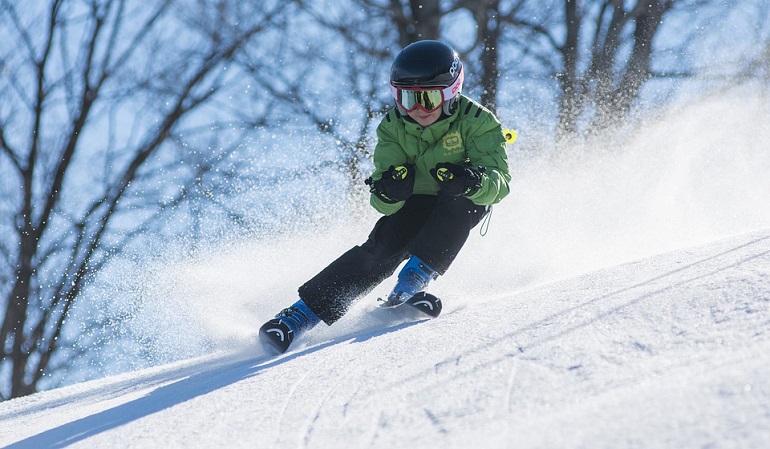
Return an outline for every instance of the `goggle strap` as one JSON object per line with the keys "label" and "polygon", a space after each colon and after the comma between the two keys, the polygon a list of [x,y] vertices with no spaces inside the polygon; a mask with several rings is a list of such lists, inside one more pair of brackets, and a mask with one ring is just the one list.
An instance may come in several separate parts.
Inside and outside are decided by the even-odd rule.
{"label": "goggle strap", "polygon": [[[442,95],[443,101],[449,100],[455,97],[460,90],[464,79],[464,68],[461,68],[459,76],[453,84],[447,87],[442,89]],[[391,84],[389,84],[390,90],[393,97],[398,101],[398,93],[399,89]]]}
{"label": "goggle strap", "polygon": [[447,87],[442,90],[443,100],[446,101],[451,99],[455,97],[459,92],[461,88],[463,82],[464,76],[464,70],[465,69],[461,68],[459,75],[455,82],[451,85]]}

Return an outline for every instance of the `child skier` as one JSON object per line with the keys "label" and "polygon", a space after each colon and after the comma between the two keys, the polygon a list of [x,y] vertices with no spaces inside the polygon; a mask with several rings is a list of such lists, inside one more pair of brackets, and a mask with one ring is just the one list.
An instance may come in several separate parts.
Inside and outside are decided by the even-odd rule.
{"label": "child skier", "polygon": [[456,52],[442,42],[427,40],[408,45],[396,57],[391,67],[390,87],[395,103],[376,129],[378,140],[374,152],[374,172],[367,182],[370,186],[372,206],[384,215],[377,221],[366,242],[349,250],[299,288],[299,300],[262,326],[259,333],[263,345],[272,352],[284,353],[295,339],[321,322],[331,325],[344,315],[353,301],[365,295],[394,273],[399,264],[407,260],[383,306],[395,307],[424,291],[430,282],[446,272],[464,244],[470,232],[488,212],[490,207],[508,194],[510,178],[503,134],[500,123],[490,111],[461,93],[464,75],[463,66]]}

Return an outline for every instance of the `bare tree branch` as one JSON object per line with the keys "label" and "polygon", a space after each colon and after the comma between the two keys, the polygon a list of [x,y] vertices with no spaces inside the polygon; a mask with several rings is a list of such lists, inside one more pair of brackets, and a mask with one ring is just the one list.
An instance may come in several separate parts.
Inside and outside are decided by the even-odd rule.
{"label": "bare tree branch", "polygon": [[[89,1],[76,29],[61,0],[49,0],[48,21],[42,42],[32,38],[31,27],[5,0],[2,5],[11,12],[18,39],[27,49],[28,57],[15,59],[35,75],[31,107],[26,108],[30,125],[24,146],[12,150],[7,138],[12,122],[0,117],[0,148],[18,171],[22,187],[13,217],[1,217],[15,224],[19,246],[13,250],[3,241],[3,256],[14,273],[0,330],[0,390],[4,396],[15,397],[33,392],[46,373],[50,373],[55,354],[62,348],[65,325],[77,300],[92,280],[133,240],[139,238],[151,222],[133,219],[134,224],[121,229],[113,224],[130,198],[141,199],[131,188],[160,178],[152,175],[153,157],[165,149],[188,117],[216,98],[226,86],[227,72],[220,69],[259,34],[271,27],[274,19],[286,9],[280,2],[272,7],[253,7],[262,15],[246,20],[234,13],[231,23],[210,28],[184,28],[193,39],[184,70],[172,64],[146,65],[141,59],[141,52],[155,59],[154,49],[184,45],[178,40],[163,41],[159,26],[173,24],[168,13],[175,2],[166,0],[147,10],[129,10],[127,0]],[[81,179],[83,160],[97,154],[93,144],[99,121],[110,122],[114,114],[143,97],[148,99],[146,112],[156,117],[156,121],[138,119],[133,124],[143,137],[126,139],[120,154],[110,148],[106,154],[114,155],[86,191],[76,192],[88,179]],[[194,185],[215,164],[204,162],[183,183]],[[164,213],[164,207],[147,205],[148,221]],[[56,119],[64,106],[70,113],[70,121]],[[200,1],[198,13],[208,14],[207,0]],[[176,200],[189,195],[190,189],[181,189]],[[5,85],[17,89],[23,85],[12,80]],[[115,143],[116,134],[111,132],[106,141]],[[216,7],[222,13],[225,3],[217,0]],[[74,43],[78,43],[74,58],[69,57]],[[217,19],[225,21],[228,15],[218,14]],[[199,22],[209,27],[209,20],[202,18]],[[53,65],[53,54],[61,56]],[[63,37],[72,30],[78,35]]]}

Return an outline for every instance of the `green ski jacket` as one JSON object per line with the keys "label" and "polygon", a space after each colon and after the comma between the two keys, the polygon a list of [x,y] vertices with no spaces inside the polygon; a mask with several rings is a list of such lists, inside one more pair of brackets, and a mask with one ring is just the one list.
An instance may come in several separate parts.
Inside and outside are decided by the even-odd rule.
{"label": "green ski jacket", "polygon": [[[468,198],[477,205],[490,205],[500,202],[509,192],[510,177],[506,151],[506,144],[500,122],[488,109],[464,95],[460,95],[458,105],[454,113],[427,127],[405,119],[394,106],[377,127],[378,140],[373,155],[375,168],[372,179],[378,181],[389,167],[410,164],[415,166],[415,179],[413,194],[438,195],[439,186],[429,171],[441,162],[445,162],[476,167],[480,166],[486,169],[480,189]],[[403,207],[404,201],[391,204],[385,203],[372,194],[370,200],[371,205],[382,214],[391,215]]]}

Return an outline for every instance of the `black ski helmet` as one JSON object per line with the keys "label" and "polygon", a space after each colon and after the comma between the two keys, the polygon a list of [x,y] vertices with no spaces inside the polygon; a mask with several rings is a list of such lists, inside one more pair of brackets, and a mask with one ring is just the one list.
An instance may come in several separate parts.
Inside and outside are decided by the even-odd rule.
{"label": "black ski helmet", "polygon": [[444,43],[434,40],[425,40],[412,43],[401,50],[396,57],[391,68],[390,83],[394,88],[403,87],[407,88],[420,87],[436,87],[447,88],[454,85],[451,98],[445,100],[443,106],[444,113],[449,115],[453,112],[457,97],[462,90],[463,66],[456,51]]}

